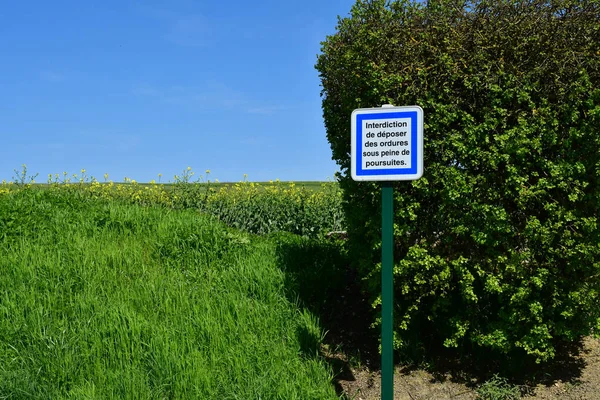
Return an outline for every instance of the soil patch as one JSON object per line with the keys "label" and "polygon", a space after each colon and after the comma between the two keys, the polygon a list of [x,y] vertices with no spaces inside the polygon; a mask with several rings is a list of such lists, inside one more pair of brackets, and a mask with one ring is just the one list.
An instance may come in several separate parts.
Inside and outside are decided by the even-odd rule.
{"label": "soil patch", "polygon": [[[581,349],[570,361],[559,360],[538,371],[532,371],[533,380],[519,385],[524,399],[600,400],[600,340],[587,336],[582,342]],[[475,377],[470,378],[458,372],[437,373],[405,366],[397,366],[394,375],[394,400],[469,400],[478,398],[477,389],[485,380]],[[381,387],[380,388],[381,375],[379,369],[372,369],[362,365],[351,367],[350,363],[356,363],[356,360],[350,360],[343,354],[328,354],[327,358],[340,372],[336,377],[336,386],[345,399],[364,400],[380,399]],[[568,367],[579,363],[582,367],[579,374],[574,374],[570,371],[561,370],[561,365]],[[340,368],[344,369],[342,374]]]}

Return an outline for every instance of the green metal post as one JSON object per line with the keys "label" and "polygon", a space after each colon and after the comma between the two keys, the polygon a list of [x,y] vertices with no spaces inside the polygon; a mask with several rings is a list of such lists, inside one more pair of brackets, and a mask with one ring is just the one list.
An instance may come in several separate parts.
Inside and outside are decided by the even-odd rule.
{"label": "green metal post", "polygon": [[393,365],[393,247],[394,243],[393,232],[393,189],[392,182],[384,182],[382,186],[382,297],[382,350],[381,377],[381,396],[382,400],[393,400],[393,378],[394,374]]}

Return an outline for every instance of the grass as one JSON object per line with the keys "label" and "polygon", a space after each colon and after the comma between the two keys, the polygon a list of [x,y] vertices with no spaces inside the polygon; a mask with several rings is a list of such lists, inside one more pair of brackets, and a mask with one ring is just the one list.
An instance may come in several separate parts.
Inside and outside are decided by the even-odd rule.
{"label": "grass", "polygon": [[278,263],[279,239],[253,236],[226,227],[215,219],[192,210],[176,210],[157,206],[142,207],[108,199],[79,196],[69,191],[38,190],[34,187],[0,194],[0,398],[133,398],[266,399],[336,399],[331,370],[317,353],[323,334],[318,319],[291,299],[285,273]]}
{"label": "grass", "polygon": [[517,400],[521,398],[521,391],[519,386],[512,384],[505,378],[496,375],[479,386],[477,389],[478,398],[482,400]]}

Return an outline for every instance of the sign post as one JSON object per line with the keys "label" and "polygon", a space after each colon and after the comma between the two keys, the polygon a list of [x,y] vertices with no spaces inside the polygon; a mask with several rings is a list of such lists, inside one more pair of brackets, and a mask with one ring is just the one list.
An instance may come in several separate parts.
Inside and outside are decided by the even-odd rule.
{"label": "sign post", "polygon": [[385,105],[380,108],[355,109],[351,117],[351,175],[355,181],[382,181],[382,294],[382,321],[381,396],[382,400],[393,400],[393,249],[394,245],[393,230],[393,188],[392,181],[419,179],[423,173],[423,110],[417,106],[396,107],[389,105]]}
{"label": "sign post", "polygon": [[394,369],[393,362],[393,246],[394,242],[393,233],[393,187],[391,182],[384,182],[382,185],[382,260],[381,283],[382,309],[381,344],[382,348],[381,365],[381,396],[382,400],[393,399],[393,373]]}

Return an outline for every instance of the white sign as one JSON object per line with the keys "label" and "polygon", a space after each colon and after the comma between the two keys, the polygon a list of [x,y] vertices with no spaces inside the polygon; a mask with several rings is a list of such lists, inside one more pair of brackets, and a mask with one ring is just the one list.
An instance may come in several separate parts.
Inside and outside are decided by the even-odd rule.
{"label": "white sign", "polygon": [[351,121],[351,174],[354,181],[381,181],[414,180],[419,179],[423,173],[423,110],[418,106],[407,106],[401,107],[386,106],[379,108],[373,108],[357,109],[352,112]]}

